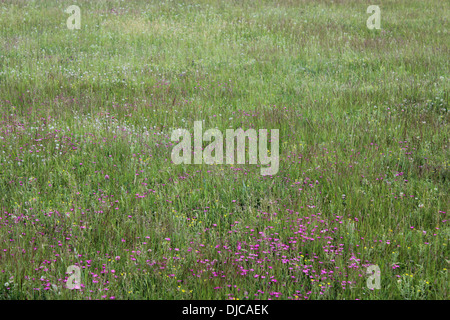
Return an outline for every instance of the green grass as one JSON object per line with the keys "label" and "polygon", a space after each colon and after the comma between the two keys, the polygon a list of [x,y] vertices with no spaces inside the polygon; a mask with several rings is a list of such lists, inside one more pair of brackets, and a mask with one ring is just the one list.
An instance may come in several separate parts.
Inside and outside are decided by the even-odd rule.
{"label": "green grass", "polygon": [[[449,299],[449,157],[449,1],[381,1],[381,30],[367,29],[366,1],[74,1],[5,1],[0,6],[0,299],[324,299]],[[187,128],[192,134],[194,121],[204,120],[203,128],[280,129],[280,170],[275,176],[261,176],[257,165],[172,165],[170,132],[175,128]],[[65,289],[66,271],[70,265],[81,265],[82,290]],[[73,4],[81,8],[81,30],[68,30],[64,9]],[[373,263],[381,269],[381,289],[368,290],[366,268]]]}

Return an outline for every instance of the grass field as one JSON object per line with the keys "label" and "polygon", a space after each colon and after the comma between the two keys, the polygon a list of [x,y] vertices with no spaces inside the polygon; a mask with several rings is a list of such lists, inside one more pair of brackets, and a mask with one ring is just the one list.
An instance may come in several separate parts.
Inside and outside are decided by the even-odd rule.
{"label": "grass field", "polygon": [[[449,206],[450,202],[449,101],[449,0],[376,1],[215,1],[23,1],[2,0],[0,8],[0,299],[439,299],[449,299]],[[172,129],[183,128],[193,132],[194,121],[203,121],[204,129],[280,129],[280,170],[273,176],[261,176],[259,165],[172,164]],[[374,3],[381,7],[381,29],[367,29],[367,7]],[[72,4],[81,7],[81,29],[68,30],[66,22],[70,15],[63,11]],[[70,266],[81,267],[81,290],[66,288]],[[379,267],[380,289],[367,286],[369,265]]]}

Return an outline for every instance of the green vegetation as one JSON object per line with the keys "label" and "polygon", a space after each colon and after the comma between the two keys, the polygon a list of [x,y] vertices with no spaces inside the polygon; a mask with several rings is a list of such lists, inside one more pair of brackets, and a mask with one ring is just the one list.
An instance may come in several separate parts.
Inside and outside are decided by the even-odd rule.
{"label": "green vegetation", "polygon": [[[0,5],[0,299],[449,299],[449,158],[449,1],[381,1],[381,30],[367,29],[367,1],[116,1],[4,1]],[[280,170],[275,176],[261,176],[258,165],[173,165],[171,158],[173,128],[193,129],[193,121],[204,120],[203,128],[280,129]],[[73,3],[81,8],[81,30],[68,30],[64,10]],[[68,266],[81,266],[82,291],[66,289]],[[367,288],[367,266],[380,267],[381,289]]]}

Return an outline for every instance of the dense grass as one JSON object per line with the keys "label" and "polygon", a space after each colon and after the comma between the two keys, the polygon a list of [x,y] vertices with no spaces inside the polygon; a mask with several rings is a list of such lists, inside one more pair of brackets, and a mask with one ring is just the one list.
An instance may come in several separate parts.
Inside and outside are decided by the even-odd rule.
{"label": "dense grass", "polygon": [[[0,299],[448,299],[449,239],[449,55],[449,1],[377,1],[381,8],[381,30],[367,29],[367,1],[19,1],[5,0],[0,2]],[[257,165],[174,165],[171,161],[171,129],[185,128],[193,132],[193,121],[204,120],[204,128],[280,129],[280,170],[275,176],[261,176]],[[65,8],[76,3],[81,9],[81,30],[67,30]],[[65,289],[70,264],[82,266],[82,290]],[[378,265],[381,271],[381,290],[371,290],[366,286],[368,265]]]}

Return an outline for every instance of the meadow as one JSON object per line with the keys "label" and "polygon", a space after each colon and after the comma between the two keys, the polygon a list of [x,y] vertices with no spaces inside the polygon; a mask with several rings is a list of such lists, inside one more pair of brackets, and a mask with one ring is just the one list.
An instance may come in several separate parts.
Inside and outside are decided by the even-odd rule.
{"label": "meadow", "polygon": [[[450,1],[382,0],[372,3],[357,0],[161,1],[4,0],[0,2],[0,299],[251,299],[316,300],[449,299],[449,206],[450,202],[449,101],[449,31]],[[172,131],[178,127],[193,131],[194,121],[203,121],[203,128],[234,129],[279,129],[280,170],[272,176],[260,174],[260,165],[172,164]],[[367,6],[377,3],[381,9],[381,29],[367,29]],[[69,30],[66,24],[69,15],[63,11],[72,4],[81,9],[81,29]],[[67,289],[70,265],[81,267],[81,289]],[[368,267],[379,267],[380,289],[368,286]]]}

